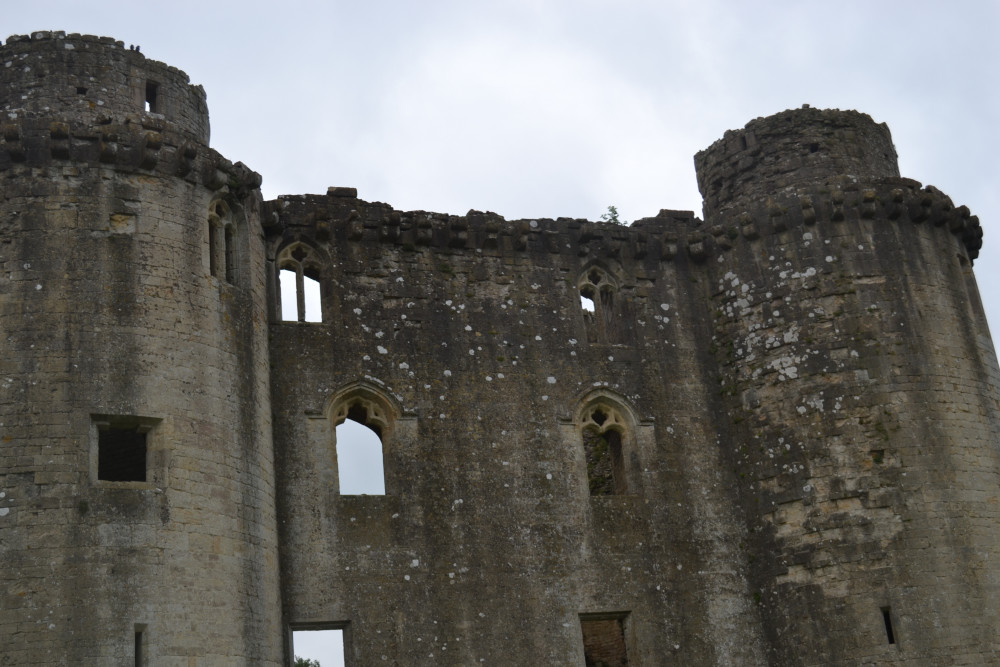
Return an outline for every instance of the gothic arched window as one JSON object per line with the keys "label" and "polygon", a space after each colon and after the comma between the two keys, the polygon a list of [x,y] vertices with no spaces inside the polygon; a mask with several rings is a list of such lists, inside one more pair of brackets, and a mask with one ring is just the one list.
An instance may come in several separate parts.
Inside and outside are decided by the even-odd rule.
{"label": "gothic arched window", "polygon": [[285,248],[279,253],[277,262],[279,285],[280,317],[282,321],[315,322],[322,322],[322,292],[320,279],[321,273],[321,260],[315,250],[303,243],[295,243]]}

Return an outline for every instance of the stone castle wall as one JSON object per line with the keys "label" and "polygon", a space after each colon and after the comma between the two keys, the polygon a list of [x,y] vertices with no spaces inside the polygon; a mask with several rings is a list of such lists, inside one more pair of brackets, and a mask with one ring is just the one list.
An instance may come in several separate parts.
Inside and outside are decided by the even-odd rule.
{"label": "stone castle wall", "polygon": [[[971,268],[981,243],[980,221],[933,188],[899,177],[888,129],[860,113],[801,109],[753,121],[695,157],[707,218],[669,209],[627,227],[583,220],[505,220],[495,214],[404,212],[360,199],[351,187],[261,202],[258,175],[208,149],[204,94],[182,74],[109,40],[44,32],[0,48],[0,78],[31,93],[0,100],[0,238],[1,490],[0,664],[106,664],[129,660],[140,631],[148,664],[288,664],[292,629],[344,628],[348,664],[576,664],[628,654],[629,664],[988,664],[997,662],[997,502],[1000,474],[997,364]],[[382,435],[385,495],[341,494],[335,428],[345,417],[365,422]],[[116,421],[150,428],[147,482],[101,481],[95,459],[100,429]],[[279,272],[303,280],[319,281],[322,321],[283,321]],[[145,111],[146,81],[155,78],[158,110]],[[104,97],[80,80],[108,81]]]}

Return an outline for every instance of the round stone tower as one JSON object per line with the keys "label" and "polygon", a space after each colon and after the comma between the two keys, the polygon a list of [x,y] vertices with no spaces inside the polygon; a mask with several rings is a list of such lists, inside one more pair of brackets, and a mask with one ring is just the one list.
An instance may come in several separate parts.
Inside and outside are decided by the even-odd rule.
{"label": "round stone tower", "polygon": [[0,536],[0,655],[4,664],[203,664],[281,664],[282,658],[270,419],[263,254],[259,230],[260,176],[210,150],[206,95],[182,73],[108,38],[44,32],[9,38],[0,51],[0,321]]}
{"label": "round stone tower", "polygon": [[994,664],[1000,652],[996,629],[1000,608],[996,563],[1000,561],[1000,472],[997,363],[970,265],[982,243],[978,220],[935,189],[899,177],[888,128],[859,113],[804,108],[753,121],[695,156],[709,230],[726,244],[705,264],[711,274],[721,391],[729,411],[722,442],[738,481],[751,535],[747,548],[773,664],[901,664],[921,660],[936,664]]}

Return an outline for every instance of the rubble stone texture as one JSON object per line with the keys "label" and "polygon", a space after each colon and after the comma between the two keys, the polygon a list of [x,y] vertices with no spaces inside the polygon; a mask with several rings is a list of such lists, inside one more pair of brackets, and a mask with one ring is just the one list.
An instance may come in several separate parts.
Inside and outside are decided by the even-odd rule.
{"label": "rubble stone texture", "polygon": [[[756,120],[724,137],[694,158],[707,219],[671,209],[627,226],[573,219],[508,221],[494,214],[405,212],[359,199],[352,187],[262,202],[259,175],[209,149],[206,95],[182,73],[108,38],[46,32],[8,38],[0,59],[0,665],[289,665],[294,629],[343,628],[348,665],[719,665],[1000,664],[1000,432],[997,362],[971,268],[982,242],[979,220],[934,188],[899,176],[889,129],[854,111],[799,109]],[[346,418],[364,422],[382,436],[385,495],[341,495],[334,427]],[[283,321],[278,286],[282,269],[321,287],[322,322]],[[125,456],[113,482],[98,466],[99,456],[145,441],[145,468]]]}

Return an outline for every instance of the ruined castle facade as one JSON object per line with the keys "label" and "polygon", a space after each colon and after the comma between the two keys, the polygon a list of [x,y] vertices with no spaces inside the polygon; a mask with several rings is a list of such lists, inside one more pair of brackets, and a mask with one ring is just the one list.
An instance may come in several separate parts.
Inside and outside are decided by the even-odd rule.
{"label": "ruined castle facade", "polygon": [[[211,150],[205,93],[181,72],[106,38],[40,32],[8,39],[0,57],[0,665],[288,665],[295,628],[343,628],[348,665],[643,665],[999,664],[1000,655],[1000,418],[997,363],[971,267],[982,239],[978,219],[937,190],[899,176],[889,130],[861,113],[803,108],[752,121],[695,156],[706,219],[671,209],[627,226],[573,219],[512,221],[474,210],[463,216],[401,211],[359,199],[352,188],[262,201],[259,175]],[[384,495],[341,494],[335,432],[345,418],[367,424],[382,440]],[[306,285],[319,285],[321,315],[307,318]],[[281,306],[280,273],[290,276],[296,303]]]}

